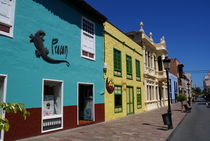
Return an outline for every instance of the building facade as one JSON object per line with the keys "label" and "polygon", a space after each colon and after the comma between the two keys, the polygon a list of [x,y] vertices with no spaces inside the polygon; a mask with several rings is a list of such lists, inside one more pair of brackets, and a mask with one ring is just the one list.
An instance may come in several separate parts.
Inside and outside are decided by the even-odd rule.
{"label": "building facade", "polygon": [[187,91],[187,94],[188,98],[192,98],[192,84],[191,73],[187,72],[184,73],[184,74],[186,78],[187,84],[187,89],[186,87]]}
{"label": "building facade", "polygon": [[140,112],[144,111],[144,90],[143,81],[144,83],[143,74],[144,67],[143,64],[143,50],[141,46],[140,46],[132,40],[121,31],[109,22],[104,23],[105,35],[104,34],[105,39],[105,54],[104,75],[106,82],[106,88],[104,96],[105,100],[105,120],[109,120],[121,117]]}
{"label": "building facade", "polygon": [[178,81],[177,76],[176,76],[171,73],[169,73],[169,94],[170,92],[169,96],[170,94],[171,103],[175,103],[176,102],[176,98],[179,93],[178,85]]}
{"label": "building facade", "polygon": [[208,75],[204,77],[203,84],[205,94],[209,94],[210,92],[210,73],[208,73]]}
{"label": "building facade", "polygon": [[150,33],[149,38],[145,33],[143,27],[143,23],[141,23],[140,26],[140,31],[136,31],[127,33],[128,36],[135,41],[140,45],[143,47],[144,65],[144,75],[145,95],[145,102],[146,110],[150,110],[158,108],[166,105],[167,103],[167,93],[166,72],[163,66],[163,64],[162,60],[167,56],[168,52],[166,48],[166,45],[164,37],[162,38],[161,39],[159,43],[155,43],[152,37],[152,33]]}
{"label": "building facade", "polygon": [[[30,116],[25,120],[18,115],[8,114],[6,116],[10,122],[10,130],[4,136],[4,140],[14,140],[47,133],[53,131],[77,127],[82,125],[104,121],[104,75],[103,71],[104,57],[104,50],[103,23],[107,18],[83,1],[47,0],[43,1],[39,0],[0,0],[0,50],[1,54],[0,61],[0,93],[3,101],[10,102],[17,102],[24,103],[26,108],[30,112]],[[3,141],[3,136],[0,137]]]}
{"label": "building facade", "polygon": [[185,80],[185,78],[183,70],[184,65],[179,62],[178,59],[174,58],[170,58],[171,62],[170,63],[170,68],[169,72],[177,77],[178,81],[178,85],[179,93],[184,94],[186,94],[187,90],[186,92],[187,84],[187,80]]}

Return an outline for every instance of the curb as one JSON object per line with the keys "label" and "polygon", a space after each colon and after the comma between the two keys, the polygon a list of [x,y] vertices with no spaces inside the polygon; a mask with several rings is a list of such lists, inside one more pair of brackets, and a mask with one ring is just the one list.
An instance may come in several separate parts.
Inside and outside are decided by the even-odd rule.
{"label": "curb", "polygon": [[184,117],[182,119],[178,124],[176,127],[168,137],[166,140],[166,141],[170,141],[171,137],[173,137],[173,136],[176,132],[176,131],[179,127],[180,125],[184,120],[188,114],[187,112]]}

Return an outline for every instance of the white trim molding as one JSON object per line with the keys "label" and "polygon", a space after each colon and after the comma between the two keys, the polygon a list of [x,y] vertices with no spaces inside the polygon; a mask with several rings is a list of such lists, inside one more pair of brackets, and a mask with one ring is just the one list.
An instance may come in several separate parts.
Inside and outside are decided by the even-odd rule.
{"label": "white trim molding", "polygon": [[95,121],[95,84],[94,83],[84,82],[77,82],[77,125],[79,125],[79,85],[92,85],[93,89],[93,114],[92,112],[93,116],[93,121]]}
{"label": "white trim molding", "polygon": [[[92,21],[82,16],[81,21],[81,57],[95,61],[96,59],[96,53],[95,36],[95,23]],[[84,21],[90,24],[88,24],[84,27],[83,28]],[[83,52],[86,54],[85,56],[83,53]],[[93,57],[91,56],[92,54],[93,56]]]}
{"label": "white trim molding", "polygon": [[16,0],[0,0],[0,25],[9,28],[9,32],[1,31],[0,29],[0,35],[8,36],[9,37],[13,38],[14,24],[15,14]]}
{"label": "white trim molding", "polygon": [[[64,81],[62,80],[45,79],[42,79],[42,114],[40,115],[42,115],[41,119],[42,117],[41,124],[41,133],[43,133],[57,130],[62,129],[63,129],[63,93]],[[61,109],[60,114],[56,115],[44,116],[43,114],[44,108],[43,110],[44,106],[44,86],[45,82],[56,83],[58,83],[60,87],[60,107]],[[48,130],[45,130],[43,129],[44,125],[49,125],[47,126],[53,125],[51,126],[55,125],[55,127],[57,123],[57,125],[61,124],[60,128],[59,126]],[[45,121],[49,120],[49,122],[45,122],[44,124],[44,119]]]}
{"label": "white trim molding", "polygon": [[[6,102],[6,98],[7,88],[7,75],[1,74],[0,73],[0,78],[3,78],[3,88],[2,95],[3,93],[2,97],[2,101],[0,102]],[[1,130],[1,136],[0,141],[3,141],[4,139],[4,132],[5,131]],[[5,113],[2,113],[2,118],[5,118]]]}

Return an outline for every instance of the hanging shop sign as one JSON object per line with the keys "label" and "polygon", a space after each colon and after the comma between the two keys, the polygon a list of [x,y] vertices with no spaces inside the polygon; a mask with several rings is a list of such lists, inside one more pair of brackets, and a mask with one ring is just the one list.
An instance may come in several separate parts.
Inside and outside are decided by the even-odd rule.
{"label": "hanging shop sign", "polygon": [[114,88],[114,83],[112,79],[109,80],[107,77],[106,82],[106,87],[107,91],[109,94],[113,93],[115,86]]}
{"label": "hanging shop sign", "polygon": [[[36,57],[40,58],[40,57],[44,60],[49,63],[56,64],[62,63],[66,63],[66,64],[69,68],[70,63],[68,61],[64,60],[60,60],[54,59],[48,56],[49,52],[49,51],[44,45],[44,36],[46,35],[44,31],[40,30],[39,30],[33,35],[32,33],[30,36],[31,41],[30,39],[31,44],[33,42],[36,49],[35,52]],[[66,55],[68,52],[67,48],[69,47],[65,46],[59,46],[57,45],[58,41],[58,39],[53,39],[52,42],[52,53],[58,54],[62,55],[60,54],[65,54],[67,58],[67,55]]]}

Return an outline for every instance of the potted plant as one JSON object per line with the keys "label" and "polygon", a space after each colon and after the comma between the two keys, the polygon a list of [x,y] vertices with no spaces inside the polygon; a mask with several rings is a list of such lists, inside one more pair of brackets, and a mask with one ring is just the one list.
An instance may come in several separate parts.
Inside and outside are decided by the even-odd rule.
{"label": "potted plant", "polygon": [[177,97],[177,101],[181,102],[181,111],[183,111],[183,103],[186,99],[187,101],[187,98],[185,94],[179,94]]}

